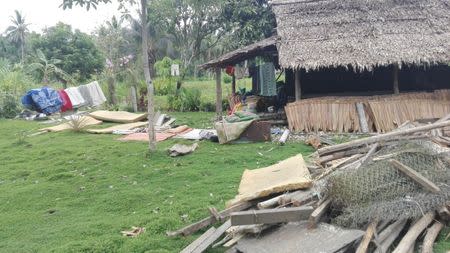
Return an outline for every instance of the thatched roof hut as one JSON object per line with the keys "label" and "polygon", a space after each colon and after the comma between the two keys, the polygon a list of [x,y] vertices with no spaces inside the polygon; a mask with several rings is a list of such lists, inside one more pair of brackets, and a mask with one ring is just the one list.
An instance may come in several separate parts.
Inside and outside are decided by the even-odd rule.
{"label": "thatched roof hut", "polygon": [[378,66],[387,66],[392,64],[423,65],[450,63],[450,0],[281,0],[276,0],[272,2],[278,26],[277,31],[280,38],[278,43],[279,61],[282,68],[313,70],[324,68],[343,66],[361,70],[370,70]]}
{"label": "thatched roof hut", "polygon": [[267,38],[252,44],[246,46],[225,54],[218,58],[210,61],[204,64],[199,66],[201,69],[220,68],[224,68],[230,65],[234,65],[240,62],[244,61],[248,59],[256,56],[277,54],[277,50],[276,45],[277,36],[275,34],[274,36]]}

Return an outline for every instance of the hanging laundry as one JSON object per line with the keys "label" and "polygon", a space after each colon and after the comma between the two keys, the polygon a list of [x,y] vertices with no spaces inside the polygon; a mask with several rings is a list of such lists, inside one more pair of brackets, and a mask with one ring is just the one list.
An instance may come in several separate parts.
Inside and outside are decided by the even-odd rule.
{"label": "hanging laundry", "polygon": [[63,90],[59,90],[58,93],[62,101],[61,112],[65,112],[71,110],[73,110],[73,106],[69,97],[67,93]]}
{"label": "hanging laundry", "polygon": [[78,91],[81,95],[85,102],[85,104],[84,105],[89,107],[93,106],[93,100],[90,93],[88,88],[87,85],[81,85],[79,86],[78,87]]}
{"label": "hanging laundry", "polygon": [[96,81],[87,84],[87,87],[91,96],[93,106],[98,106],[106,102],[107,100],[98,82]]}
{"label": "hanging laundry", "polygon": [[69,98],[72,104],[73,109],[74,108],[78,108],[87,104],[83,97],[79,91],[78,87],[72,87],[65,89],[65,91]]}
{"label": "hanging laundry", "polygon": [[60,111],[63,103],[57,91],[48,87],[44,87],[40,89],[33,89],[27,92],[27,94],[21,99],[22,103],[25,107],[36,111],[46,113],[44,114],[49,115]]}
{"label": "hanging laundry", "polygon": [[259,66],[259,71],[260,91],[260,95],[263,96],[276,96],[277,94],[276,89],[275,72],[275,68],[273,63],[266,63],[264,64]]}

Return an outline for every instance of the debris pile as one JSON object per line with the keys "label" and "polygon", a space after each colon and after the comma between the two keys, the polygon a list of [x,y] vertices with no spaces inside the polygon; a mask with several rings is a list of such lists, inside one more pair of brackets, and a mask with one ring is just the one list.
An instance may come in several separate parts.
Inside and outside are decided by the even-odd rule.
{"label": "debris pile", "polygon": [[412,252],[419,248],[424,252],[433,252],[433,245],[438,235],[450,218],[450,141],[444,129],[450,127],[450,115],[430,124],[406,123],[391,132],[358,139],[343,143],[320,147],[308,162],[316,164],[307,166],[301,155],[295,156],[269,167],[245,172],[240,183],[238,196],[227,203],[227,208],[220,212],[213,208],[209,208],[210,216],[200,221],[173,232],[168,232],[168,236],[187,236],[218,223],[223,223],[218,228],[212,227],[181,252],[202,252],[211,247],[225,246],[230,248],[227,252],[387,252]]}

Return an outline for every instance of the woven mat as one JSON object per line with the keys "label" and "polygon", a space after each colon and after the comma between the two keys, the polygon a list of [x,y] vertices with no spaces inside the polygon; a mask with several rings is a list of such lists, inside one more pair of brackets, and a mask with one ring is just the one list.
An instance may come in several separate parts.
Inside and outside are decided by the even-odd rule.
{"label": "woven mat", "polygon": [[143,120],[147,118],[147,114],[146,113],[142,114],[138,114],[122,111],[105,111],[99,110],[101,111],[97,111],[90,113],[90,116],[99,120],[110,122],[121,123],[130,123],[137,122]]}

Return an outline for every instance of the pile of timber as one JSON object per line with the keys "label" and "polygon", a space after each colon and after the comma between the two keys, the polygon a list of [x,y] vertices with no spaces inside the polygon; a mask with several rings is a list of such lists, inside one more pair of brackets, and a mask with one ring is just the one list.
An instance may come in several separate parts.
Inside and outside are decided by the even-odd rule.
{"label": "pile of timber", "polygon": [[385,132],[392,131],[405,121],[414,121],[420,119],[435,119],[440,118],[450,113],[450,90],[438,90],[434,92],[417,92],[394,95],[366,96],[332,97],[326,97],[307,99],[288,104],[285,108],[286,113],[290,130],[298,132],[316,132],[321,131],[338,133],[355,132],[361,132],[365,133],[372,132]]}
{"label": "pile of timber", "polygon": [[[188,236],[202,230],[208,229],[181,252],[187,253],[196,252],[203,252],[212,247],[228,247],[228,252],[383,252],[414,252],[419,246],[424,253],[433,252],[433,245],[442,229],[450,219],[450,199],[438,210],[428,212],[418,219],[412,220],[383,220],[382,217],[375,218],[359,229],[345,229],[330,224],[332,199],[317,192],[312,188],[299,190],[291,189],[287,192],[283,192],[238,202],[220,212],[214,208],[209,208],[209,216],[202,220],[175,231],[168,232],[168,236]],[[421,125],[406,123],[394,131],[348,142],[324,147],[317,150],[316,162],[318,166],[309,167],[314,183],[318,183],[336,171],[344,168],[350,164],[362,166],[376,154],[377,150],[383,146],[407,139],[420,139],[427,138],[444,147],[450,147],[450,139],[444,135],[442,129],[450,126],[450,114],[433,123]],[[408,177],[431,192],[439,191],[439,187],[409,167],[393,159],[392,164]]]}

